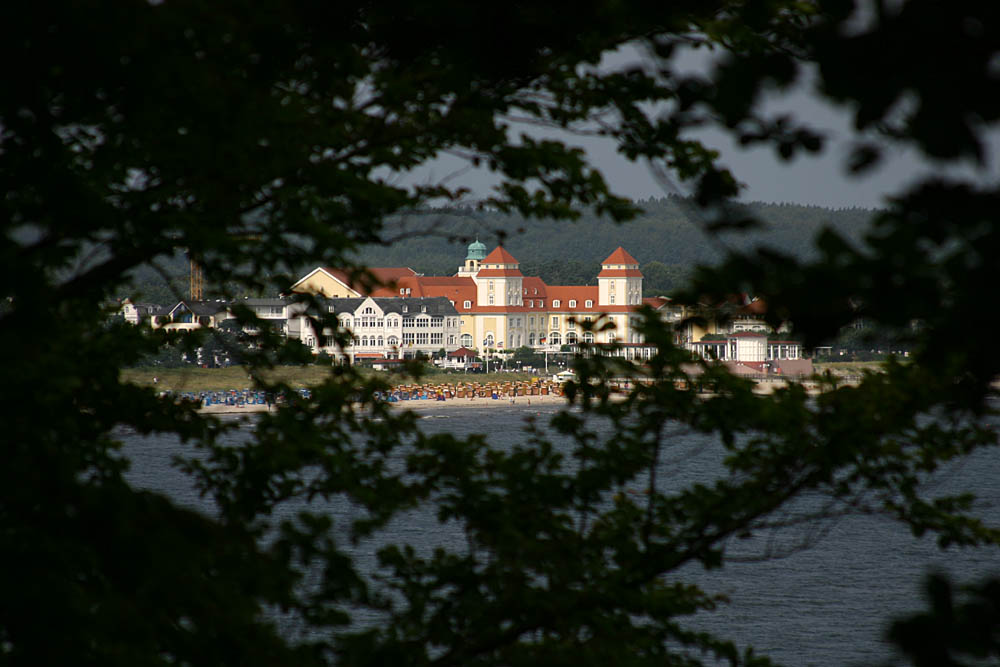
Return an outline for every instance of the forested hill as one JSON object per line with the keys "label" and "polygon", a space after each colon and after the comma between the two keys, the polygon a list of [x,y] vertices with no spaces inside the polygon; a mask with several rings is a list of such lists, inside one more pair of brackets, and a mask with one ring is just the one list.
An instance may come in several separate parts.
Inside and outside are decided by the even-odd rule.
{"label": "forested hill", "polygon": [[[491,249],[502,239],[505,247],[521,262],[524,275],[539,275],[550,284],[595,284],[600,262],[620,245],[637,258],[644,274],[647,294],[670,292],[693,265],[718,260],[723,245],[704,234],[705,221],[698,218],[698,209],[682,198],[672,197],[639,201],[645,213],[629,223],[618,224],[589,215],[573,222],[529,221],[492,212],[462,211],[425,211],[393,220],[387,227],[385,239],[402,239],[390,245],[364,248],[361,259],[371,266],[407,266],[427,275],[453,275],[464,259],[467,244],[477,238]],[[827,225],[855,242],[864,235],[876,211],[858,208],[834,210],[810,206],[753,202],[743,205],[749,214],[768,222],[766,228],[737,233],[728,233],[720,239],[729,247],[741,248],[764,245],[798,256],[808,255],[818,232]]]}
{"label": "forested hill", "polygon": [[[678,197],[639,201],[645,212],[635,220],[621,225],[589,215],[573,222],[530,221],[497,213],[469,210],[427,210],[389,220],[383,237],[391,244],[363,248],[359,258],[368,266],[407,266],[425,275],[453,275],[464,260],[468,243],[477,238],[492,250],[499,241],[520,261],[523,274],[540,276],[549,284],[595,284],[601,261],[620,245],[640,261],[646,295],[666,294],[680,286],[688,271],[698,263],[712,262],[720,257],[721,244],[704,233],[705,222],[691,203]],[[853,240],[861,239],[876,211],[858,208],[834,210],[819,207],[755,202],[743,205],[749,214],[768,222],[767,228],[724,235],[721,240],[729,247],[741,248],[763,244],[797,256],[809,254],[816,234],[827,225]],[[138,272],[135,283],[144,299],[166,303],[186,292],[188,263],[181,253],[160,263],[172,280],[169,289],[162,275],[150,270]],[[302,274],[315,267],[301,266]]]}

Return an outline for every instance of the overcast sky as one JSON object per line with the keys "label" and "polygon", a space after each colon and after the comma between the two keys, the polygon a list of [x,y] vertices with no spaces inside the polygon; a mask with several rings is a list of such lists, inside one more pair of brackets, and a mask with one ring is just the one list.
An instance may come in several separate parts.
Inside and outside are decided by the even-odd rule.
{"label": "overcast sky", "polygon": [[[913,153],[887,146],[880,166],[860,177],[849,176],[844,168],[851,134],[850,113],[819,100],[804,83],[794,93],[769,102],[766,110],[790,112],[827,136],[829,141],[820,156],[801,155],[789,162],[781,161],[772,150],[764,148],[743,149],[722,132],[707,132],[697,135],[708,145],[720,151],[723,162],[745,186],[741,199],[746,201],[785,202],[836,208],[862,207],[877,208],[884,205],[886,197],[922,176],[941,172],[939,167],[922,160]],[[647,164],[630,162],[616,153],[613,142],[572,136],[567,142],[584,148],[593,162],[603,173],[615,192],[636,199],[660,196],[684,190],[681,185],[657,181]],[[484,169],[472,170],[459,158],[444,156],[403,180],[429,183],[448,178],[451,185],[462,185],[473,190],[472,200],[488,196],[497,179]],[[620,52],[608,57],[601,67],[613,67],[635,61],[636,53]],[[701,69],[708,63],[701,51],[684,61],[685,69]],[[995,181],[1000,173],[994,161],[977,178]],[[545,136],[535,128],[525,128],[532,136]],[[972,174],[972,169],[965,169],[963,175]]]}

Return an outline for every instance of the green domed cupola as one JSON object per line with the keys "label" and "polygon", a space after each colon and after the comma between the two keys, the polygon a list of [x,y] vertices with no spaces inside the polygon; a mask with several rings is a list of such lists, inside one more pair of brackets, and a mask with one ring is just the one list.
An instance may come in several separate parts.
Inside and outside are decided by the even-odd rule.
{"label": "green domed cupola", "polygon": [[486,245],[478,241],[478,239],[468,246],[468,250],[466,260],[474,260],[481,261],[487,256],[487,249]]}

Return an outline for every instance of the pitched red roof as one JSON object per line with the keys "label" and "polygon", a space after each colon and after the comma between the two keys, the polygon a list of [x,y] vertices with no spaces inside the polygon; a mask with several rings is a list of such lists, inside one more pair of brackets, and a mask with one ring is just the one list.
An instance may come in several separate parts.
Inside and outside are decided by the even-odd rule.
{"label": "pitched red roof", "polygon": [[[572,312],[602,312],[608,310],[599,306],[599,288],[595,286],[549,286],[547,309],[559,312],[563,311]],[[576,300],[576,304],[572,309],[568,303],[572,300]],[[586,306],[587,299],[592,302],[591,308]],[[558,307],[554,305],[556,300],[560,302]]]}
{"label": "pitched red roof", "polygon": [[766,302],[762,299],[756,298],[751,301],[741,309],[744,313],[759,315],[765,315],[767,312],[767,307]]}
{"label": "pitched red roof", "polygon": [[602,265],[615,264],[638,265],[638,261],[620,246],[610,254],[602,263]]}
{"label": "pitched red roof", "polygon": [[476,287],[472,278],[465,276],[413,276],[401,279],[392,286],[378,288],[371,296],[386,297],[396,297],[401,296],[399,290],[410,290],[404,295],[411,297],[444,297],[453,302],[456,309],[460,312],[470,312],[473,308],[464,308],[464,301],[469,300],[474,307],[476,299]]}
{"label": "pitched red roof", "polygon": [[659,309],[671,303],[671,299],[664,297],[659,296],[655,297],[644,297],[642,300],[644,305],[647,305],[655,309]]}
{"label": "pitched red roof", "polygon": [[515,258],[501,246],[498,246],[482,260],[481,264],[519,264],[518,260]]}
{"label": "pitched red roof", "polygon": [[523,299],[546,299],[548,286],[541,278],[533,276],[525,276],[522,281],[523,292],[522,293]]}
{"label": "pitched red roof", "polygon": [[598,277],[643,277],[643,275],[639,269],[610,269],[604,268],[599,272]]}
{"label": "pitched red roof", "polygon": [[476,273],[477,277],[523,277],[523,275],[519,269],[481,269]]}

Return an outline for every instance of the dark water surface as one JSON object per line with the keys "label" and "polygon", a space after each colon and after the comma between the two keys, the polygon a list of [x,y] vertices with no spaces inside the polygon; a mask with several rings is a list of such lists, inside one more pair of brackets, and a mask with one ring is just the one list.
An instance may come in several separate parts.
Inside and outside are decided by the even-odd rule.
{"label": "dark water surface", "polygon": [[[807,536],[814,545],[780,559],[756,560],[770,545],[766,536],[733,545],[730,553],[747,561],[729,562],[723,569],[709,572],[690,566],[679,574],[687,581],[701,585],[707,592],[725,594],[731,601],[714,612],[697,616],[688,623],[693,628],[709,631],[791,666],[877,664],[891,656],[890,647],[881,640],[888,618],[923,607],[919,589],[922,578],[929,570],[942,570],[962,582],[1000,572],[999,549],[939,549],[930,537],[914,538],[906,528],[879,516],[853,516],[822,524],[822,534],[791,531],[774,545],[779,549]],[[170,465],[174,454],[187,453],[175,438],[161,437],[142,438],[125,433],[126,453],[132,460],[131,481],[138,486],[164,492],[180,504],[211,513],[211,503],[199,498],[189,479]],[[528,415],[544,420],[554,414],[554,407],[428,409],[420,423],[425,432],[486,433],[497,447],[506,447],[524,437],[517,428]],[[932,480],[934,492],[972,491],[982,500],[982,514],[993,525],[1000,523],[1000,452],[990,449],[947,469]],[[410,543],[421,552],[439,546],[464,552],[464,537],[455,527],[438,525],[431,511],[423,510],[398,518],[379,541],[361,545],[353,552],[363,572],[375,570],[374,551],[385,542]],[[681,432],[672,439],[659,473],[664,490],[712,480],[719,472],[720,448],[703,435]],[[346,504],[330,503],[327,508],[339,526],[348,524],[358,511]],[[282,507],[279,516],[293,517],[302,505]],[[807,509],[819,499],[804,498],[799,506]]]}

